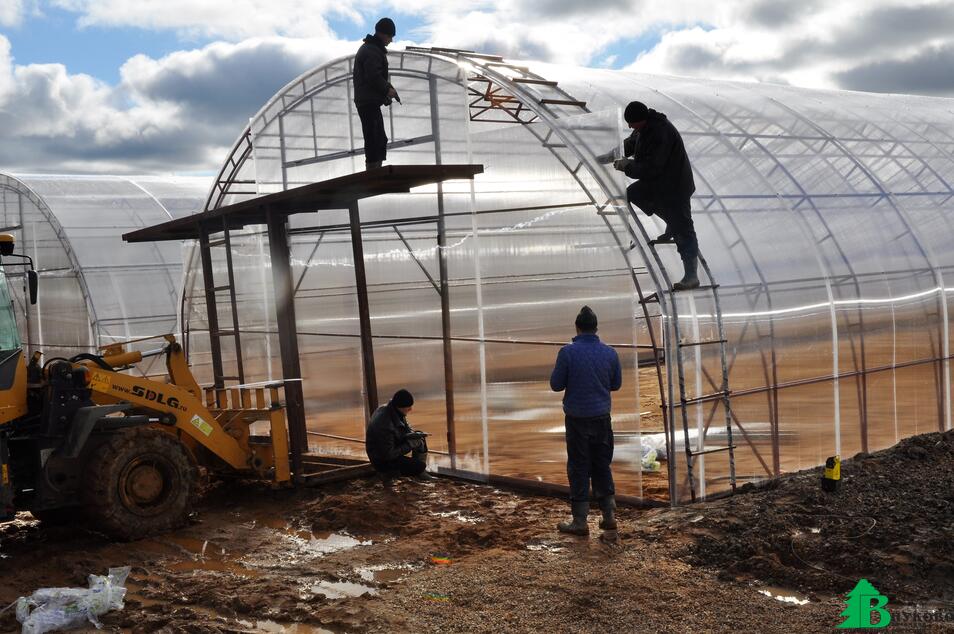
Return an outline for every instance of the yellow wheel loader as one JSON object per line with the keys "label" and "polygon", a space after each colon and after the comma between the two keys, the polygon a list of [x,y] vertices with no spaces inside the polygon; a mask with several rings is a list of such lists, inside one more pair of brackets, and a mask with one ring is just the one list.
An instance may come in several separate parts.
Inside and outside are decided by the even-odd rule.
{"label": "yellow wheel loader", "polygon": [[[111,345],[99,354],[83,353],[70,358],[43,359],[40,352],[25,360],[4,266],[14,257],[25,266],[31,304],[36,302],[37,276],[29,257],[14,254],[14,237],[0,233],[0,521],[11,519],[17,511],[29,511],[43,522],[69,522],[85,516],[93,528],[126,540],[177,527],[187,520],[202,474],[266,479],[279,487],[290,483],[287,427],[277,384],[223,389],[200,388],[188,367],[181,346],[168,334],[161,348],[145,353]],[[168,375],[162,381],[125,373],[145,357],[164,354]],[[252,435],[252,426],[259,421],[268,435]]]}

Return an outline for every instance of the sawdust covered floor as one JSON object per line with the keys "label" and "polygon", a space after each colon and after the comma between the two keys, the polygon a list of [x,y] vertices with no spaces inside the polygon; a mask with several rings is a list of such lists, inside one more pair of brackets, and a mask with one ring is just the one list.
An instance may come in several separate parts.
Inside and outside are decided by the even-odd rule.
{"label": "sawdust covered floor", "polygon": [[[864,574],[892,599],[889,608],[918,602],[939,605],[951,598],[951,482],[954,436],[934,434],[902,443],[900,447],[845,465],[848,481],[836,501],[816,493],[817,473],[799,475],[774,488],[707,505],[673,510],[620,510],[622,543],[611,547],[596,540],[596,512],[591,515],[591,539],[562,536],[553,527],[565,515],[566,503],[445,480],[429,483],[404,481],[387,491],[375,480],[354,481],[322,489],[279,493],[236,484],[218,487],[207,495],[193,525],[174,533],[132,543],[113,543],[75,527],[42,527],[28,518],[0,527],[0,605],[43,586],[85,586],[85,575],[119,565],[133,566],[126,608],[105,618],[106,631],[155,632],[527,632],[829,631],[842,620],[843,596]],[[819,519],[840,503],[840,516],[877,516],[891,509],[861,512],[859,505],[876,504],[872,489],[882,490],[882,501],[919,496],[928,510],[917,514],[901,506],[897,522],[879,522],[860,538],[852,538],[871,524],[858,518],[859,531],[849,521],[841,533]],[[17,631],[9,611],[0,620],[1,631]],[[797,530],[796,545],[797,559],[784,554]],[[918,469],[899,468],[915,459]],[[897,532],[903,522],[909,538]]]}

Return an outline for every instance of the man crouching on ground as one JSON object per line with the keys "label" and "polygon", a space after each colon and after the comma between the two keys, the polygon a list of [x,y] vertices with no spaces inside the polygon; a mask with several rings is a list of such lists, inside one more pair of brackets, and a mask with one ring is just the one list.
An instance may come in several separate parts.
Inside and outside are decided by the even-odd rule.
{"label": "man crouching on ground", "polygon": [[587,306],[583,306],[575,321],[577,335],[570,344],[561,348],[549,383],[554,392],[564,391],[563,404],[565,419],[567,454],[567,471],[570,488],[572,521],[558,523],[558,531],[583,536],[589,535],[587,520],[589,505],[590,480],[603,515],[599,528],[605,531],[616,531],[615,510],[615,490],[611,469],[614,447],[614,438],[611,423],[611,392],[619,390],[622,382],[621,369],[617,351],[602,343],[597,335],[597,315]]}
{"label": "man crouching on ground", "polygon": [[376,471],[388,478],[398,475],[415,476],[421,479],[432,479],[425,471],[427,464],[427,448],[424,433],[412,430],[405,416],[412,410],[414,401],[412,394],[407,389],[399,389],[388,403],[378,408],[373,414],[366,431],[366,449],[369,459]]}

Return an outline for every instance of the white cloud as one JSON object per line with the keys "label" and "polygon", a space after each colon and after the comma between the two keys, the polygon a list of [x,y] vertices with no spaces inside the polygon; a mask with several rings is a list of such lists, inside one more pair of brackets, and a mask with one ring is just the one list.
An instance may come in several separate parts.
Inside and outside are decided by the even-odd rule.
{"label": "white cloud", "polygon": [[25,0],[2,0],[0,3],[0,26],[16,26],[20,24],[24,16],[25,10]]}
{"label": "white cloud", "polygon": [[[642,72],[748,80],[784,81],[795,85],[823,88],[859,88],[877,91],[902,91],[905,87],[918,86],[919,92],[954,95],[954,82],[937,69],[946,49],[954,45],[954,0],[915,1],[907,0],[877,0],[873,2],[837,2],[829,0],[811,0],[806,3],[781,3],[774,0],[755,0],[723,4],[724,10],[705,15],[701,21],[709,26],[675,30],[666,34],[657,46],[634,61],[628,68]],[[909,74],[929,73],[929,79],[922,82],[910,81],[900,69],[902,65]]]}
{"label": "white cloud", "polygon": [[10,41],[0,34],[0,107],[1,109],[8,96],[14,89],[12,70],[12,60],[10,54]]}
{"label": "white cloud", "polygon": [[63,64],[12,65],[9,54],[9,42],[0,35],[0,166],[26,171],[127,172],[165,172],[215,169],[248,120],[280,87],[309,68],[354,49],[356,44],[334,40],[255,38],[235,44],[217,43],[192,51],[180,51],[158,60],[139,55],[123,64],[120,83],[115,87],[84,74],[69,74]]}
{"label": "white cloud", "polygon": [[347,1],[325,0],[231,0],[227,2],[215,0],[53,0],[54,5],[81,14],[80,26],[121,27],[132,27],[157,30],[170,29],[190,36],[219,37],[235,40],[258,36],[284,35],[294,37],[334,37],[325,18],[329,15],[355,19],[360,17]]}
{"label": "white cloud", "polygon": [[[774,0],[682,0],[589,0],[406,0],[399,5],[378,0],[358,5],[354,0],[237,0],[227,5],[215,0],[47,0],[52,4],[78,13],[81,25],[163,30],[224,40],[193,50],[179,51],[157,60],[140,54],[123,63],[118,85],[111,85],[58,64],[14,65],[8,40],[0,35],[0,166],[25,170],[122,172],[214,170],[250,116],[283,85],[308,68],[355,50],[357,43],[339,40],[328,28],[328,18],[339,17],[369,26],[382,14],[413,16],[417,21],[397,19],[399,36],[422,44],[472,49],[514,57],[592,66],[626,63],[637,71],[728,79],[785,82],[793,85],[954,95],[954,0],[875,0],[868,2],[819,0],[785,3]],[[0,0],[0,24],[15,24],[37,9],[36,0]],[[626,44],[658,32],[664,33],[657,45],[640,56]]]}

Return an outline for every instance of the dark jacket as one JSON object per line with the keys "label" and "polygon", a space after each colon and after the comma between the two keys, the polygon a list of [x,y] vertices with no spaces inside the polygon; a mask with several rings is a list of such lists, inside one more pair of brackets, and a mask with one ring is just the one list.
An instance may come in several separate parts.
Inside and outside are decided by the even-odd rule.
{"label": "dark jacket", "polygon": [[617,352],[613,348],[602,343],[596,334],[582,334],[573,338],[572,343],[563,347],[558,354],[555,366],[550,379],[551,390],[558,392],[564,390],[563,409],[567,415],[582,418],[602,416],[611,413],[611,397],[610,392],[620,390],[622,381],[621,367]]}
{"label": "dark jacket", "polygon": [[644,127],[624,140],[624,156],[634,156],[634,162],[628,166],[624,173],[631,178],[638,179],[648,186],[653,197],[658,202],[664,204],[688,200],[695,190],[692,168],[681,137],[678,131],[665,115],[649,108],[649,117]]}
{"label": "dark jacket", "polygon": [[381,106],[388,102],[387,94],[390,86],[389,79],[389,67],[386,46],[376,35],[369,34],[364,39],[355,57],[353,70],[354,102],[357,107],[368,106]]}
{"label": "dark jacket", "polygon": [[411,452],[412,448],[405,438],[412,431],[404,415],[393,404],[389,403],[378,408],[373,414],[366,431],[366,450],[370,461],[376,465],[385,464]]}

